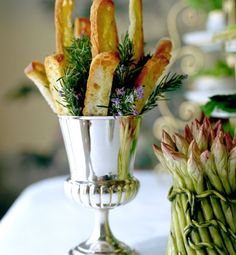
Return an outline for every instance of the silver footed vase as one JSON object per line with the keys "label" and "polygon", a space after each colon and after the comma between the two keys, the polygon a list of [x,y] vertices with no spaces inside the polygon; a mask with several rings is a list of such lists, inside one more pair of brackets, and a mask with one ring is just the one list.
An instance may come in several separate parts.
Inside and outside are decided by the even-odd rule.
{"label": "silver footed vase", "polygon": [[125,204],[134,199],[139,189],[139,181],[133,176],[133,172],[136,149],[141,122],[141,116],[103,117],[82,117],[60,116],[59,120],[65,144],[70,168],[70,176],[65,183],[65,191],[68,196],[83,206],[96,209],[95,225],[92,234],[88,239],[69,251],[69,255],[90,254],[123,255],[138,254],[122,242],[118,241],[114,236],[111,231],[108,218],[109,210]]}

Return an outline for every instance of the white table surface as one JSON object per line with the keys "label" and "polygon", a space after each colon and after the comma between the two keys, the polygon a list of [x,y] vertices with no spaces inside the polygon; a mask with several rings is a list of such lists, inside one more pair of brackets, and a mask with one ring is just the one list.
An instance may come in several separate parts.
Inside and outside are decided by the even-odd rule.
{"label": "white table surface", "polygon": [[[30,186],[22,193],[4,217],[0,223],[0,254],[5,255],[66,255],[69,249],[72,248],[88,237],[92,229],[94,221],[94,217],[93,210],[84,208],[70,200],[64,194],[63,187],[63,183],[66,177],[62,176],[41,181]],[[110,216],[111,229],[116,237],[137,250],[142,255],[164,255],[167,243],[167,238],[169,233],[170,219],[170,204],[166,197],[171,184],[170,176],[163,174],[158,174],[150,171],[142,172],[136,171],[135,176],[141,181],[141,188],[135,200],[128,204],[115,209],[111,211]]]}

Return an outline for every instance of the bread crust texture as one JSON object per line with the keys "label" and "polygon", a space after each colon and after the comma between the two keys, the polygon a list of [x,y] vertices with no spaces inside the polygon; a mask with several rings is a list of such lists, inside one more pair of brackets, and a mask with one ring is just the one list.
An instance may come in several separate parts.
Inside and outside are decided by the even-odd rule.
{"label": "bread crust texture", "polygon": [[47,78],[46,73],[44,66],[44,65],[37,61],[34,61],[28,65],[25,69],[24,72],[29,79],[36,85],[42,95],[53,111],[54,112],[56,112],[56,108],[54,100],[53,100],[51,92],[49,86],[49,82]]}
{"label": "bread crust texture", "polygon": [[56,43],[56,52],[59,53],[63,53],[64,51],[64,47],[67,47],[71,45],[73,38],[73,31],[72,14],[74,7],[74,0],[56,0],[55,3],[55,15]]}
{"label": "bread crust texture", "polygon": [[62,86],[61,81],[60,79],[65,75],[64,71],[65,63],[65,58],[63,54],[53,54],[55,55],[50,55],[45,58],[45,62],[44,63],[47,76],[50,83],[50,90],[56,106],[56,110],[58,115],[69,115],[68,110],[64,104],[65,103],[62,96]]}
{"label": "bread crust texture", "polygon": [[104,52],[117,51],[119,43],[116,23],[115,16],[115,8],[113,0],[94,0],[91,9],[90,17],[91,25],[91,34],[92,54],[93,58],[100,53]]}
{"label": "bread crust texture", "polygon": [[130,0],[129,5],[129,17],[130,21],[129,32],[129,37],[133,44],[134,52],[134,62],[136,63],[143,57],[144,53],[144,43],[143,24],[142,4],[142,0]]}
{"label": "bread crust texture", "polygon": [[85,36],[90,37],[91,35],[91,24],[89,19],[88,18],[78,17],[77,17],[74,22],[74,34],[75,38],[79,38],[83,36]]}
{"label": "bread crust texture", "polygon": [[170,61],[172,48],[172,44],[170,40],[166,39],[162,39],[159,43],[156,50],[151,59],[147,61],[147,62],[144,66],[135,82],[135,87],[143,86],[144,91],[144,95],[143,98],[137,100],[136,103],[136,109],[140,114],[147,100],[150,96],[155,87],[158,80],[161,77]]}
{"label": "bread crust texture", "polygon": [[[87,87],[83,112],[83,115],[88,116],[105,116],[109,113],[107,108],[109,104],[111,91],[112,89],[112,84],[115,70],[120,61],[117,53],[113,52],[104,52],[97,55],[93,60],[91,64],[88,81],[87,83]],[[106,106],[104,107],[98,107],[100,106]]]}

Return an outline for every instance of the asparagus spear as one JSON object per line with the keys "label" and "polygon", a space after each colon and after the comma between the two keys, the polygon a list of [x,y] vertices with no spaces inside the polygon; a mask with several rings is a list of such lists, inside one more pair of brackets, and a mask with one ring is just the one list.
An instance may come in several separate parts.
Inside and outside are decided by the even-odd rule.
{"label": "asparagus spear", "polygon": [[173,205],[173,210],[172,210],[174,222],[176,238],[176,242],[177,246],[178,254],[189,255],[195,254],[194,253],[194,252],[192,253],[189,248],[185,245],[183,234],[183,230],[186,225],[185,224],[185,217],[183,217],[184,213],[182,204],[177,198]]}
{"label": "asparagus spear", "polygon": [[222,141],[223,134],[221,133],[223,132],[219,132],[212,144],[211,151],[214,152],[213,155],[217,172],[221,180],[224,187],[225,191],[227,195],[231,194],[231,189],[229,184],[227,170],[226,172],[227,166],[228,156],[226,148]]}
{"label": "asparagus spear", "polygon": [[230,152],[228,160],[228,177],[231,189],[234,194],[236,191],[236,147],[234,147]]}
{"label": "asparagus spear", "polygon": [[[174,151],[172,147],[164,143],[161,144],[161,145],[166,164],[173,175],[177,179],[178,179],[179,186],[176,187],[183,188],[190,188],[191,190],[192,185],[191,181],[187,173],[186,168],[186,157],[182,154],[178,152]],[[190,248],[188,243],[185,243],[185,247],[188,251],[188,255],[197,254],[197,255],[201,255],[206,254],[204,250],[198,250],[194,251],[194,250]],[[198,232],[193,232],[192,235],[192,239],[194,243],[200,243],[201,239]],[[188,204],[187,198],[182,195],[181,196],[181,207],[185,209],[187,204]],[[185,210],[181,216],[184,220],[186,217],[185,212]],[[201,234],[203,237],[204,235],[205,230],[203,230]],[[190,219],[188,218],[187,220],[189,224],[190,223]],[[185,226],[185,227],[188,225],[186,221]],[[184,232],[184,229],[182,229],[182,232]],[[208,236],[206,233],[206,237]]]}
{"label": "asparagus spear", "polygon": [[[219,177],[216,172],[216,171],[213,157],[211,153],[212,152],[206,151],[201,154],[201,161],[204,167],[204,171],[209,181],[207,181],[208,189],[212,190],[214,187],[216,191],[217,191],[223,194],[225,193],[224,188]],[[232,222],[230,222],[232,218],[233,217],[229,217],[225,212],[228,210],[224,202],[212,196],[211,198],[212,206],[216,219],[220,220],[224,225],[229,221],[232,226]],[[236,253],[233,249],[233,245],[234,241],[231,241],[223,232],[223,239],[227,248],[231,255]]]}
{"label": "asparagus spear", "polygon": [[[186,251],[188,255],[193,253],[198,254],[211,254],[232,255],[236,254],[236,236],[235,232],[236,226],[236,217],[232,217],[236,214],[236,206],[232,198],[236,191],[236,138],[232,139],[228,134],[224,133],[220,121],[212,128],[209,120],[206,117],[202,124],[198,121],[194,121],[191,127],[185,126],[184,135],[175,134],[172,139],[165,131],[163,134],[161,148],[154,146],[155,153],[159,159],[170,171],[173,176],[173,189],[168,198],[172,201],[172,213],[176,216],[183,214],[184,220],[176,217],[173,220],[172,233],[177,239],[178,230],[184,231],[184,237],[181,244],[171,241],[168,249],[171,253],[171,245],[181,246],[180,251],[178,248],[178,254]],[[178,218],[178,225],[175,224]],[[183,229],[184,223],[186,228]],[[192,211],[197,208],[197,211]]]}
{"label": "asparagus spear", "polygon": [[[199,159],[197,159],[194,155],[194,151],[192,151],[189,158],[188,162],[188,166],[187,168],[192,179],[194,184],[196,193],[199,194],[203,193],[205,191],[204,184],[203,167]],[[228,254],[226,249],[223,243],[222,238],[219,233],[215,227],[209,227],[209,230],[211,239],[206,242],[210,243],[214,243],[216,248],[225,252],[224,254]],[[206,199],[202,199],[201,202],[201,209],[203,213],[204,219],[206,221],[210,221],[214,218],[212,208],[208,200]],[[218,254],[217,252],[210,250],[209,250],[208,254]]]}

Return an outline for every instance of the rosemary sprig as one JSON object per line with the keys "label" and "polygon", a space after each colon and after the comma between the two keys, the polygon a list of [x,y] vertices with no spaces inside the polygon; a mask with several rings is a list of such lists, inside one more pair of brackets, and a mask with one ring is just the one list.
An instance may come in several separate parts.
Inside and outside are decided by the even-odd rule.
{"label": "rosemary sprig", "polygon": [[61,77],[62,87],[62,91],[61,95],[65,101],[65,105],[68,109],[71,114],[77,116],[82,115],[82,111],[84,104],[85,93],[86,89],[87,81],[89,74],[90,65],[92,60],[90,39],[87,37],[83,37],[78,39],[74,40],[71,46],[66,48],[66,57],[68,64],[68,66],[65,71],[65,76]]}
{"label": "rosemary sprig", "polygon": [[123,87],[121,88],[117,88],[114,93],[113,93],[110,101],[111,103],[109,107],[109,111],[111,115],[116,116],[125,116],[134,115],[134,116],[139,114],[135,106],[135,101],[139,99],[143,98],[144,94],[143,88],[141,85],[140,87],[134,88],[127,88],[127,89]]}
{"label": "rosemary sprig", "polygon": [[[143,97],[143,87],[134,88],[135,81],[141,70],[146,63],[151,57],[149,54],[144,56],[136,65],[133,59],[134,54],[132,42],[129,38],[128,34],[126,34],[118,48],[120,56],[120,62],[115,72],[110,101],[108,108],[109,115],[135,115],[139,114],[136,110],[135,106],[135,102]],[[65,75],[61,78],[62,88],[61,95],[70,114],[81,117],[84,104],[85,95],[90,66],[92,59],[90,38],[83,37],[73,41],[72,45],[66,48],[66,57],[68,65],[65,71]],[[164,93],[177,89],[182,83],[182,82],[186,77],[185,75],[169,74],[163,78],[151,95],[140,114],[141,114],[152,109],[157,106],[157,101],[165,98]],[[98,106],[102,108],[107,106]]]}
{"label": "rosemary sprig", "polygon": [[134,86],[134,82],[138,75],[140,71],[146,63],[151,57],[150,54],[145,55],[137,64],[135,64],[134,59],[134,51],[132,42],[129,37],[128,33],[126,33],[123,37],[121,42],[119,45],[118,49],[120,57],[120,62],[115,72],[114,78],[113,81],[113,87],[112,91],[114,92],[117,88],[133,88]]}
{"label": "rosemary sprig", "polygon": [[123,37],[121,42],[119,45],[118,49],[120,57],[120,62],[115,72],[113,80],[112,90],[110,103],[108,108],[109,115],[136,115],[137,113],[135,106],[135,100],[143,94],[142,87],[136,90],[134,86],[135,81],[141,70],[146,63],[151,57],[150,53],[146,55],[137,63],[134,62],[134,51],[132,42],[129,37],[127,32]]}
{"label": "rosemary sprig", "polygon": [[150,96],[145,105],[141,113],[142,114],[154,108],[158,105],[158,100],[166,100],[165,93],[169,92],[174,91],[180,87],[185,79],[187,78],[187,75],[177,74],[172,74],[170,73],[165,76],[162,79],[156,87]]}

